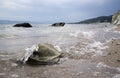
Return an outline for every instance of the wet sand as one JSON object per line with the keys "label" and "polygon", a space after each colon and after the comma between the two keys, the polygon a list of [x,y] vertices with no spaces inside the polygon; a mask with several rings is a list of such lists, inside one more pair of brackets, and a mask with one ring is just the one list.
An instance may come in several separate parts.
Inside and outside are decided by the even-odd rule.
{"label": "wet sand", "polygon": [[[113,67],[118,67],[119,69],[120,65],[120,38],[116,38],[118,39],[111,39],[106,45],[109,47],[107,48],[103,51],[107,53],[104,53],[107,55],[94,57],[93,56],[92,61],[99,63],[97,62],[103,62],[107,65]],[[116,32],[120,32],[120,26],[116,26],[115,30],[114,28],[113,30]]]}
{"label": "wet sand", "polygon": [[[89,78],[87,77],[92,78],[110,78],[114,75],[110,73],[110,74],[105,72],[109,72],[109,70],[106,71],[104,68],[104,71],[100,69],[96,65],[98,64],[94,63],[89,62],[91,61],[83,60],[78,60],[70,59],[65,61],[60,64],[53,65],[39,66],[34,66],[24,65],[20,65],[20,66],[13,62],[14,63],[10,62],[6,62],[2,61],[0,63],[1,63],[0,68],[1,72],[0,70],[0,78]],[[116,71],[115,69],[115,73],[119,73]]]}
{"label": "wet sand", "polygon": [[[106,49],[107,55],[103,58],[105,63],[111,66],[120,67],[120,39],[112,39],[108,44],[109,48]],[[118,27],[114,30],[120,32],[120,26],[116,26]]]}
{"label": "wet sand", "polygon": [[120,39],[113,39],[107,44],[108,46],[109,47],[105,50],[106,54],[107,55],[94,57],[91,59],[95,62],[103,62],[107,65],[113,67],[120,67]]}
{"label": "wet sand", "polygon": [[87,54],[78,58],[70,58],[72,57],[66,58],[67,57],[62,58],[60,63],[58,64],[53,65],[37,66],[26,65],[26,64],[21,65],[16,63],[16,59],[10,59],[6,61],[7,60],[0,60],[0,78],[89,78],[113,78],[117,75],[120,74],[120,70],[114,67],[120,67],[120,48],[120,39],[112,39],[107,45],[110,47],[106,49],[107,54],[104,56],[100,56],[94,57],[93,58],[91,54]]}
{"label": "wet sand", "polygon": [[106,51],[108,52],[106,57],[103,58],[106,60],[104,60],[106,64],[107,64],[111,66],[120,67],[120,39],[112,39],[112,40],[109,44],[108,43],[109,47]]}
{"label": "wet sand", "polygon": [[117,25],[115,29],[116,31],[120,31],[120,25]]}

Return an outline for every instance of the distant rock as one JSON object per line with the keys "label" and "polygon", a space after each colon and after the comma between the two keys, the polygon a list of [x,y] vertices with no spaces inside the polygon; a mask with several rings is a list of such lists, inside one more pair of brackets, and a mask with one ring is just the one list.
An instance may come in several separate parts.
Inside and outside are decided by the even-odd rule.
{"label": "distant rock", "polygon": [[102,23],[106,22],[111,23],[112,19],[112,15],[108,16],[102,16],[94,18],[88,19],[83,21],[72,23],[70,24],[84,24],[97,23]]}
{"label": "distant rock", "polygon": [[116,25],[120,25],[120,10],[114,14],[112,18],[112,24]]}
{"label": "distant rock", "polygon": [[61,53],[57,50],[55,49],[53,45],[49,44],[41,44],[37,45],[31,56],[30,56],[26,62],[28,64],[35,65],[39,65],[50,64],[54,64],[58,62],[59,62],[60,58],[62,54],[63,53]]}
{"label": "distant rock", "polygon": [[16,24],[12,27],[24,27],[28,28],[29,27],[33,27],[28,23],[18,23],[20,24]]}
{"label": "distant rock", "polygon": [[64,26],[65,24],[65,22],[58,22],[60,23],[55,23],[50,26],[60,27],[58,26]]}

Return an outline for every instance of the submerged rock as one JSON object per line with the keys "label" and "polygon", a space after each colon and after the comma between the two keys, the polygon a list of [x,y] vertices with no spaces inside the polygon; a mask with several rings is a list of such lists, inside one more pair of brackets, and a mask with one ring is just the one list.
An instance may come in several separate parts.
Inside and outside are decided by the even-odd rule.
{"label": "submerged rock", "polygon": [[52,24],[52,26],[59,27],[60,26],[64,26],[65,24],[65,22],[58,22],[60,23],[56,23]]}
{"label": "submerged rock", "polygon": [[[38,65],[39,64],[43,65],[46,64],[54,64],[59,62],[60,58],[62,53],[61,53],[54,48],[55,47],[50,44],[40,44],[38,45],[37,45],[33,52],[29,55],[28,53],[28,59],[26,61],[27,64],[37,65],[36,64]],[[25,60],[25,59],[26,58],[22,59]]]}
{"label": "submerged rock", "polygon": [[18,23],[20,24],[16,24],[12,27],[24,27],[28,28],[29,27],[33,27],[28,23]]}

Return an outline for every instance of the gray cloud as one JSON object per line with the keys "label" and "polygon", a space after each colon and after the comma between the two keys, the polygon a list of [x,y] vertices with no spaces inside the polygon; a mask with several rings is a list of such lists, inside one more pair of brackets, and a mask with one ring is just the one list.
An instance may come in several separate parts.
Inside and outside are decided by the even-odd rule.
{"label": "gray cloud", "polygon": [[2,6],[9,9],[22,9],[20,8],[25,9],[27,9],[33,7],[35,7],[35,5],[44,6],[52,6],[53,5],[57,7],[64,7],[69,6],[70,8],[70,5],[74,3],[75,4],[83,5],[88,4],[96,4],[97,2],[97,5],[101,5],[107,2],[112,1],[110,0],[1,0]]}
{"label": "gray cloud", "polygon": [[[22,20],[26,20],[43,21],[60,21],[60,20],[67,21],[77,21],[88,18],[100,15],[101,14],[105,15],[106,8],[107,9],[112,9],[112,6],[115,2],[116,4],[118,0],[1,0],[0,5],[1,5],[0,8],[1,11],[0,16],[2,18],[11,19]],[[116,6],[115,4],[114,6]],[[108,12],[109,14],[109,11]]]}

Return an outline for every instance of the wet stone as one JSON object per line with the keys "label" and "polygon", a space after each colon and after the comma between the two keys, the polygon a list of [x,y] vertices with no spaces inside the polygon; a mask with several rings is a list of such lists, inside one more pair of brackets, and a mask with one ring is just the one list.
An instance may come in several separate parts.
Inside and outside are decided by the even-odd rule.
{"label": "wet stone", "polygon": [[36,46],[33,52],[30,56],[29,58],[28,56],[28,60],[26,62],[27,64],[36,65],[42,65],[51,64],[55,64],[59,62],[61,57],[62,53],[60,52],[56,49],[55,49],[53,45],[49,44],[40,44]]}

